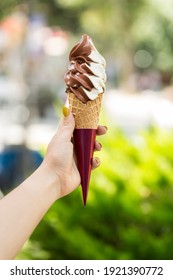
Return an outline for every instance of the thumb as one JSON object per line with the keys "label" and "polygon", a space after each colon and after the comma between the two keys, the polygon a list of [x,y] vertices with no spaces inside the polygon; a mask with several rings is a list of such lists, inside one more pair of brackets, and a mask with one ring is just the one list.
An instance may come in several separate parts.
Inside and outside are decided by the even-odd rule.
{"label": "thumb", "polygon": [[63,136],[65,140],[69,140],[70,142],[75,126],[75,121],[72,113],[67,107],[63,107],[63,115],[64,115],[61,123],[61,127],[60,125],[62,132]]}

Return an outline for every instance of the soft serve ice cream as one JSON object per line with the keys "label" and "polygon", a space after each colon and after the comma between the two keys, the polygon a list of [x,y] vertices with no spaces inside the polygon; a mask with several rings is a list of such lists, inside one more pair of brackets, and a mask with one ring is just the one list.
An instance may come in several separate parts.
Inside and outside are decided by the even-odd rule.
{"label": "soft serve ice cream", "polygon": [[106,75],[105,70],[106,64],[105,60],[102,55],[98,52],[93,43],[91,39],[88,35],[84,34],[82,37],[80,42],[72,48],[69,57],[70,62],[67,74],[64,77],[66,85],[66,93],[72,93],[79,99],[84,103],[88,102],[89,100],[93,100],[97,98],[99,94],[103,93],[105,89]]}

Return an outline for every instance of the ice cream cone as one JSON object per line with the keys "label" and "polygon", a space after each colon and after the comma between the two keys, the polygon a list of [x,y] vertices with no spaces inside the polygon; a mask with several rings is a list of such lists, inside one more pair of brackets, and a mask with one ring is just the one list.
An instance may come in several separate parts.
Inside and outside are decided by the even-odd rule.
{"label": "ice cream cone", "polygon": [[67,73],[65,74],[64,78],[66,85],[67,103],[73,114],[75,119],[74,142],[74,146],[77,160],[78,168],[81,178],[82,191],[84,206],[86,204],[91,172],[95,140],[102,100],[103,94],[105,90],[106,74],[105,70],[106,66],[106,62],[103,56],[96,49],[90,37],[86,33],[81,37],[81,41],[74,46],[70,52],[69,57],[70,64],[69,64]]}
{"label": "ice cream cone", "polygon": [[68,97],[69,105],[70,108],[73,113],[75,120],[75,128],[78,129],[83,129],[81,128],[87,129],[85,128],[93,129],[97,129],[99,118],[99,112],[100,114],[102,100],[103,94],[99,94],[97,98],[86,103],[84,103],[77,98],[73,93],[68,93]]}
{"label": "ice cream cone", "polygon": [[76,155],[78,168],[81,178],[81,184],[82,188],[83,200],[84,205],[86,205],[91,173],[92,161],[94,149],[94,145],[96,136],[96,132],[98,124],[99,119],[99,115],[101,107],[102,98],[103,94],[99,94],[97,98],[93,101],[89,101],[86,103],[81,102],[73,93],[69,93],[68,96],[69,106],[73,114],[75,119],[74,142],[74,147]]}

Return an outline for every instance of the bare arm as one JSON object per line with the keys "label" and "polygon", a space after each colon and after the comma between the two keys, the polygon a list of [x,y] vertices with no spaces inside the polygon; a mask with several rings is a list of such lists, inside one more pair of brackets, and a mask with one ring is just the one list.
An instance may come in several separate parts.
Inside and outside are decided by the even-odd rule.
{"label": "bare arm", "polygon": [[42,218],[43,216],[59,195],[59,187],[54,179],[45,171],[44,172],[44,167],[40,167],[37,171],[26,180],[18,187],[10,193],[3,198],[0,202],[0,259],[10,259],[14,258],[24,243],[31,234]]}

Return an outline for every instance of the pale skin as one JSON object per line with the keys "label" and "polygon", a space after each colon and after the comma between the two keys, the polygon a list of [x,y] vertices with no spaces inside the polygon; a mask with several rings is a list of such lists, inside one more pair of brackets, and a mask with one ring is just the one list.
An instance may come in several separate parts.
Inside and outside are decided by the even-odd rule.
{"label": "pale skin", "polygon": [[[71,140],[75,124],[72,112],[67,116],[62,118],[56,133],[48,146],[45,158],[43,162],[37,170],[19,186],[12,191],[10,193],[0,200],[0,260],[14,259],[22,247],[24,243],[30,236],[47,211],[55,201],[64,196],[69,194],[79,186],[80,182],[80,176],[74,158],[73,145]],[[107,128],[103,126],[98,126],[97,135],[102,135],[106,133]],[[101,164],[99,158],[93,158],[92,165],[93,170]],[[96,140],[95,145],[95,150],[97,151],[101,150],[101,146]]]}

